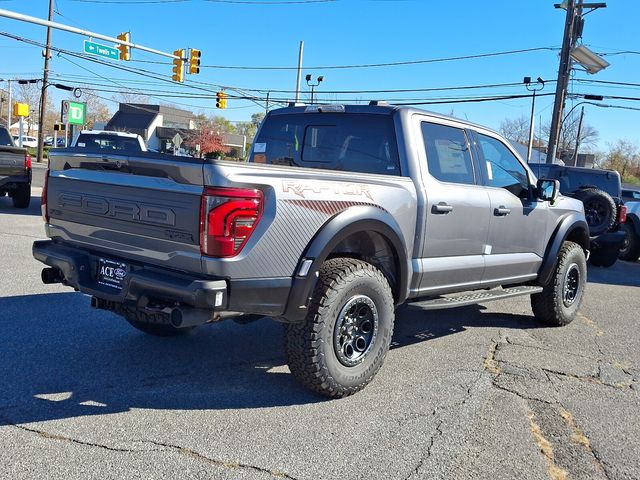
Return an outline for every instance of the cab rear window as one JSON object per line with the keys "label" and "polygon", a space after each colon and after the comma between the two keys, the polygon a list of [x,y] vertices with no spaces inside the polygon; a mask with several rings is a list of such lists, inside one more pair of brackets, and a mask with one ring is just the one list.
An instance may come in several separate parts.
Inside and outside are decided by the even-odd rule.
{"label": "cab rear window", "polygon": [[390,115],[330,113],[316,114],[273,115],[268,117],[253,145],[250,162],[377,174],[400,175],[400,168],[393,119]]}
{"label": "cab rear window", "polygon": [[5,146],[14,146],[14,144],[11,137],[5,129],[1,128],[0,129],[0,145]]}
{"label": "cab rear window", "polygon": [[121,151],[134,152],[142,152],[139,142],[133,138],[114,135],[100,134],[79,134],[76,144],[76,148],[83,148],[95,150]]}

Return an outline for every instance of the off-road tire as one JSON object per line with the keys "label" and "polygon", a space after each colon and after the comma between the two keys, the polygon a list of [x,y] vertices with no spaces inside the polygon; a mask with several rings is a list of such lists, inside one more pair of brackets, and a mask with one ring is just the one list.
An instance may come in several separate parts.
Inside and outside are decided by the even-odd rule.
{"label": "off-road tire", "polygon": [[632,223],[628,220],[627,222],[622,224],[621,227],[625,234],[625,242],[619,253],[619,258],[623,260],[634,262],[640,258],[640,238],[636,232]]}
{"label": "off-road tire", "polygon": [[[303,322],[285,325],[285,346],[289,367],[294,377],[306,387],[319,394],[333,398],[339,398],[354,394],[365,387],[374,377],[382,365],[392,339],[394,320],[394,302],[390,286],[384,275],[372,265],[360,260],[348,258],[337,258],[326,261],[321,267],[318,280],[307,315]],[[336,325],[344,326],[346,318],[352,318],[348,307],[358,301],[363,302],[363,309],[378,315],[372,317],[377,328],[358,364],[348,365],[349,359],[345,360],[343,348],[337,346],[342,340],[340,327],[336,332]],[[362,309],[357,313],[362,316]]]}
{"label": "off-road tire", "polygon": [[584,206],[585,214],[589,229],[590,236],[596,236],[604,233],[611,229],[616,220],[617,208],[613,198],[605,191],[595,188],[585,188],[576,192],[573,197],[583,202]]}
{"label": "off-road tire", "polygon": [[589,259],[589,263],[594,266],[599,267],[603,267],[607,268],[613,266],[616,262],[619,255],[619,251],[614,248],[603,248],[591,252]]}
{"label": "off-road tire", "polygon": [[11,195],[13,204],[15,208],[19,208],[24,209],[29,207],[31,197],[30,184],[25,183],[18,185]]}
{"label": "off-road tire", "polygon": [[[564,242],[559,252],[556,266],[552,277],[548,284],[543,287],[543,292],[531,295],[531,305],[535,317],[542,322],[552,326],[562,326],[567,325],[573,321],[580,306],[585,290],[587,270],[585,255],[581,246],[573,242]],[[573,300],[567,303],[567,293],[571,291],[574,283],[576,288]]]}

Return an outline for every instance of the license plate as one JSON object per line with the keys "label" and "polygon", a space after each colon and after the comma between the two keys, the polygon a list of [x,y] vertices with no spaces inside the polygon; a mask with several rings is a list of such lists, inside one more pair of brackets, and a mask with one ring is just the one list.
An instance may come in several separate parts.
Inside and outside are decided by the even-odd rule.
{"label": "license plate", "polygon": [[127,264],[111,260],[100,258],[98,262],[97,282],[101,285],[107,286],[118,290],[122,290],[122,283],[127,274],[128,268]]}

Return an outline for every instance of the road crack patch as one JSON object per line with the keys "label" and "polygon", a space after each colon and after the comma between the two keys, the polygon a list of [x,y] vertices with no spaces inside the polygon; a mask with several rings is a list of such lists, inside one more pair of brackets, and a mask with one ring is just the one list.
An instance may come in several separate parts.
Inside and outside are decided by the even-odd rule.
{"label": "road crack patch", "polygon": [[222,460],[209,457],[192,449],[173,444],[148,440],[142,440],[141,443],[149,443],[165,449],[174,451],[180,454],[193,459],[202,463],[233,470],[248,470],[268,474],[275,478],[279,478],[289,480],[297,480],[296,478],[282,471],[270,469],[240,462]]}
{"label": "road crack patch", "polygon": [[498,343],[494,341],[490,347],[485,357],[483,364],[484,369],[495,375],[499,375],[501,372],[500,366],[498,362],[495,358],[495,355],[498,349]]}
{"label": "road crack patch", "polygon": [[609,478],[608,474],[602,461],[592,448],[588,438],[577,424],[571,412],[565,408],[561,406],[560,414],[564,421],[571,431],[570,440],[575,443],[582,446],[593,458],[595,464],[603,475],[607,478]]}
{"label": "road crack patch", "polygon": [[554,480],[566,480],[568,475],[567,471],[556,465],[553,449],[551,444],[543,434],[541,428],[536,422],[536,417],[534,412],[529,412],[528,416],[531,432],[541,452],[547,461],[550,477]]}
{"label": "road crack patch", "polygon": [[84,446],[98,448],[115,452],[136,452],[139,450],[112,447],[102,444],[84,441],[61,435],[38,429],[27,427],[23,425],[19,425],[11,422],[4,418],[2,419],[9,425],[20,430],[38,435],[40,437],[45,439],[76,444]]}

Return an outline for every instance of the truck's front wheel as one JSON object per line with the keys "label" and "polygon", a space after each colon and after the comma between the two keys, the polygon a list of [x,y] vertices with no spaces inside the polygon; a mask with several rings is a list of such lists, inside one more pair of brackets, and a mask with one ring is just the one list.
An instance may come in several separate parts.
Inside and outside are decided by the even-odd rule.
{"label": "truck's front wheel", "polygon": [[575,317],[582,301],[585,288],[587,271],[585,254],[581,246],[573,242],[566,241],[562,246],[560,250],[554,274],[548,284],[543,286],[543,292],[531,295],[531,303],[533,312],[536,318],[549,325],[556,326],[562,326],[571,323]]}
{"label": "truck's front wheel", "polygon": [[321,268],[319,278],[307,316],[303,322],[286,326],[285,339],[289,367],[294,377],[309,389],[326,396],[338,398],[353,394],[365,387],[373,378],[382,365],[391,342],[394,322],[394,301],[388,281],[380,271],[370,264],[359,260],[347,258],[337,258],[326,261]]}

